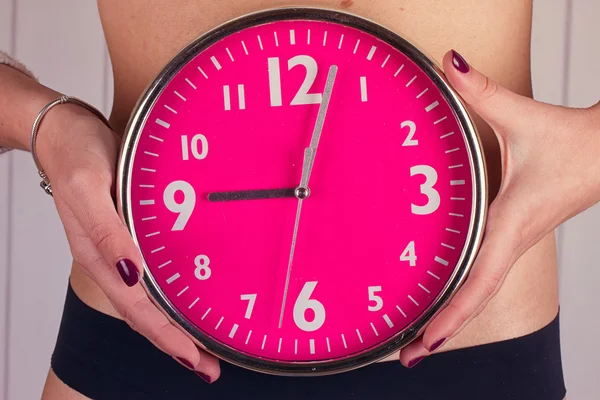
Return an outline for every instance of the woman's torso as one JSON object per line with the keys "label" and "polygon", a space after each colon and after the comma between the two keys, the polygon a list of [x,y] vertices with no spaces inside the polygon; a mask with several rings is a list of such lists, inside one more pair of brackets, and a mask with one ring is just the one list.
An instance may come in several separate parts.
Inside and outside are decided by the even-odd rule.
{"label": "woman's torso", "polygon": [[[99,0],[99,9],[114,69],[115,95],[111,121],[117,132],[122,133],[136,101],[146,86],[170,59],[188,42],[215,26],[240,15],[266,8],[289,5],[320,6],[348,11],[378,22],[416,42],[423,50],[439,62],[446,51],[452,48],[459,50],[470,63],[513,91],[530,96],[531,89],[529,61],[530,51],[531,1],[515,0],[476,2],[468,0],[443,1],[439,0],[404,1],[400,0],[349,0],[339,1],[321,0],[298,2],[279,0],[225,0],[217,2],[201,0],[180,0],[165,2],[154,0],[135,0],[119,1]],[[550,322],[557,312],[557,278],[554,237],[549,235],[524,255],[514,267],[500,291],[483,312],[453,340],[445,346],[445,350],[464,347],[516,337],[535,331]],[[100,289],[74,265],[72,283],[75,291],[87,304],[108,314],[117,315]],[[492,197],[499,186],[500,156],[496,140],[489,127],[477,121],[487,157]]]}

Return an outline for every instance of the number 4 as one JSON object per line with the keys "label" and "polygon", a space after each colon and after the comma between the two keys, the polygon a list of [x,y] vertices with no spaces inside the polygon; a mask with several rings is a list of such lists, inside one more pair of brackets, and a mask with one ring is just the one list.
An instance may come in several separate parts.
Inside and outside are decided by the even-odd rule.
{"label": "number 4", "polygon": [[415,246],[414,241],[411,241],[408,245],[404,250],[400,256],[400,261],[409,261],[409,265],[412,267],[416,266],[416,262],[417,258],[415,251]]}

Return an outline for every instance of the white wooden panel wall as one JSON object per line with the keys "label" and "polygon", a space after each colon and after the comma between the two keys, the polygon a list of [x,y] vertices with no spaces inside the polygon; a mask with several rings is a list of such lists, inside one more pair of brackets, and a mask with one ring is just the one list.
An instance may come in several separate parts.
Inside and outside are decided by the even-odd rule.
{"label": "white wooden panel wall", "polygon": [[[597,344],[600,333],[600,293],[598,289],[600,279],[600,204],[577,216],[563,225],[560,246],[560,256],[561,274],[560,279],[562,324],[563,330],[563,358],[566,369],[565,373],[571,390],[570,395],[571,399],[596,399],[600,397],[597,382],[600,372],[600,349]],[[570,12],[569,36],[564,86],[565,90],[565,105],[582,107],[592,105],[600,100],[600,25],[597,20],[600,15],[600,0],[572,0]]]}
{"label": "white wooden panel wall", "polygon": [[[8,331],[8,295],[5,295],[8,286],[9,270],[9,260],[10,254],[8,249],[10,245],[9,230],[10,215],[9,210],[10,196],[8,190],[9,185],[11,154],[0,157],[0,221],[5,221],[5,223],[0,223],[0,400],[4,399],[6,385],[5,380],[8,371],[7,366],[8,357],[6,343],[6,339]],[[12,30],[12,19],[13,15],[12,0],[0,0],[0,48],[9,51],[13,51]]]}
{"label": "white wooden panel wall", "polygon": [[[0,157],[0,221],[9,221],[0,225],[0,400],[18,400],[39,398],[56,336],[68,277],[70,256],[60,223],[51,201],[38,189],[38,181],[29,154],[16,154]],[[61,91],[79,96],[108,112],[112,102],[112,76],[94,1],[56,0],[51,2],[31,0],[0,0],[0,48],[11,51],[31,68],[45,84]],[[532,48],[532,68],[535,97],[548,103],[576,106],[590,105],[600,99],[600,49],[597,44],[600,33],[600,25],[595,20],[600,14],[600,0],[535,0]],[[560,228],[559,241],[561,272],[561,316],[563,343],[563,357],[570,399],[592,400],[597,393],[596,380],[600,373],[600,352],[596,343],[600,333],[600,297],[594,286],[600,283],[600,273],[595,260],[600,259],[599,232],[600,208],[596,207],[570,221]]]}

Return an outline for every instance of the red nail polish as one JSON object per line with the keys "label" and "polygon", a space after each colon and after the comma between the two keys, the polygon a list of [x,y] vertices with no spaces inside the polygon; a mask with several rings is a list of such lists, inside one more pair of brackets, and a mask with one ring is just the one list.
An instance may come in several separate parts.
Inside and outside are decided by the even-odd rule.
{"label": "red nail polish", "polygon": [[212,381],[211,377],[203,373],[196,371],[195,372],[196,374],[206,382],[210,384]]}
{"label": "red nail polish", "polygon": [[431,352],[432,352],[440,347],[446,340],[446,338],[442,338],[432,344],[429,350]]}
{"label": "red nail polish", "polygon": [[186,359],[185,358],[177,357],[177,359],[180,363],[184,365],[188,368],[192,370],[194,369],[194,365],[189,361]]}
{"label": "red nail polish", "polygon": [[119,273],[124,282],[130,287],[131,287],[138,283],[140,276],[138,269],[132,261],[128,259],[122,259],[118,261],[116,266]]}
{"label": "red nail polish", "polygon": [[426,357],[422,356],[420,357],[418,357],[410,361],[408,365],[408,368],[412,368],[420,362]]}
{"label": "red nail polish", "polygon": [[470,67],[468,63],[466,61],[459,53],[454,50],[452,50],[452,63],[455,69],[462,73],[466,74],[470,71]]}

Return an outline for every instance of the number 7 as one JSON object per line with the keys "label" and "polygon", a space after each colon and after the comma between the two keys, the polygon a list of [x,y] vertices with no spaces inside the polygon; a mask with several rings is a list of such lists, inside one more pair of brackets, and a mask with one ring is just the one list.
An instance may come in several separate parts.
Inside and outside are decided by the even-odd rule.
{"label": "number 7", "polygon": [[245,319],[250,319],[253,309],[256,299],[257,294],[247,294],[245,295],[241,295],[241,300],[245,300],[249,301],[245,315]]}

